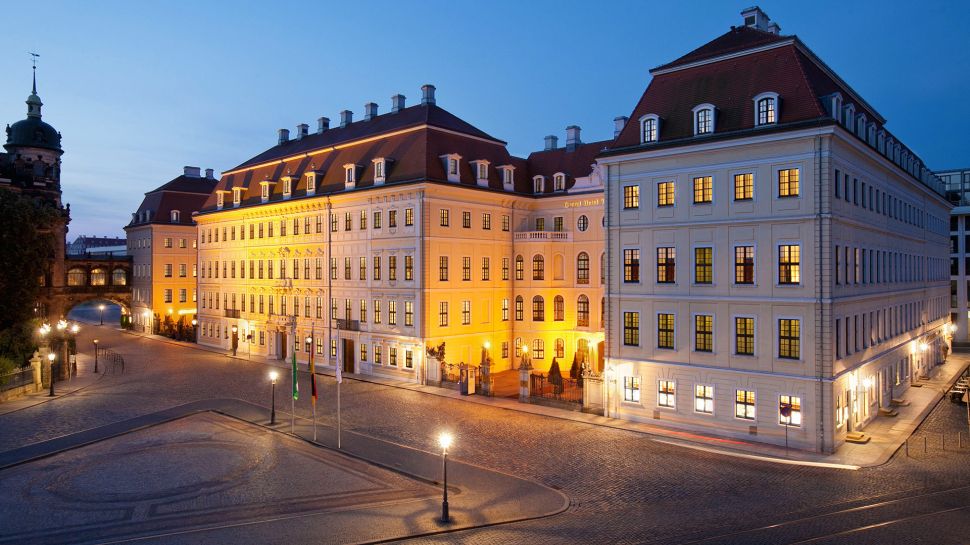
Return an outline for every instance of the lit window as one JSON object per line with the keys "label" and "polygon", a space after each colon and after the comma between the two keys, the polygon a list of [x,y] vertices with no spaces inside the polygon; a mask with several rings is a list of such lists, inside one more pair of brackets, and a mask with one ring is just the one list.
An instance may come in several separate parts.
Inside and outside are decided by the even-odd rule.
{"label": "lit window", "polygon": [[668,181],[666,182],[659,182],[657,185],[657,207],[666,207],[674,205],[675,186],[673,181]]}
{"label": "lit window", "polygon": [[702,135],[714,133],[715,122],[714,115],[714,107],[709,104],[704,104],[698,106],[693,109],[694,119],[694,135]]}
{"label": "lit window", "polygon": [[538,360],[543,360],[545,355],[544,350],[544,339],[535,339],[533,342],[532,354],[532,358]]}
{"label": "lit window", "polygon": [[675,283],[676,250],[675,247],[661,247],[657,249],[657,283]]}
{"label": "lit window", "polygon": [[735,353],[739,355],[754,355],[754,318],[748,317],[735,317]]}
{"label": "lit window", "polygon": [[522,321],[524,318],[524,300],[522,296],[517,296],[515,300],[515,321]]}
{"label": "lit window", "polygon": [[658,406],[666,408],[675,408],[676,400],[676,390],[675,381],[667,380],[659,380],[658,385]]}
{"label": "lit window", "polygon": [[674,314],[662,313],[657,315],[657,322],[658,348],[673,349],[674,347]]}
{"label": "lit window", "polygon": [[554,174],[554,191],[559,192],[565,190],[565,175],[561,173]]}
{"label": "lit window", "polygon": [[800,320],[796,319],[779,319],[779,357],[787,359],[798,359],[800,356]]}
{"label": "lit window", "polygon": [[641,143],[650,143],[657,142],[658,138],[659,119],[656,115],[650,114],[651,115],[644,116],[641,121]]}
{"label": "lit window", "polygon": [[694,410],[699,413],[708,414],[713,414],[714,410],[714,386],[710,385],[695,385],[695,398]]}
{"label": "lit window", "polygon": [[695,315],[695,350],[699,352],[713,352],[713,315]]}
{"label": "lit window", "polygon": [[639,340],[639,312],[623,312],[624,324],[624,346],[639,346],[640,341]]}
{"label": "lit window", "polygon": [[638,403],[640,402],[640,377],[636,376],[626,376],[623,380],[623,389],[624,401]]}
{"label": "lit window", "polygon": [[779,284],[800,284],[800,245],[779,245],[778,262],[778,278]]}
{"label": "lit window", "polygon": [[753,197],[753,173],[742,173],[734,176],[734,201],[751,200]]}
{"label": "lit window", "polygon": [[557,295],[554,299],[554,321],[564,321],[564,299],[561,295]]}
{"label": "lit window", "polygon": [[795,197],[799,196],[799,169],[795,168],[796,169],[784,169],[778,171],[778,197]]}
{"label": "lit window", "polygon": [[797,427],[801,426],[802,421],[801,416],[801,406],[800,397],[785,395],[779,396],[779,424],[787,426]]}
{"label": "lit window", "polygon": [[640,268],[640,249],[624,249],[624,283],[638,283],[640,280],[639,276]]}
{"label": "lit window", "polygon": [[778,96],[776,93],[761,93],[754,98],[755,106],[755,126],[761,126],[775,124],[777,120]]}
{"label": "lit window", "polygon": [[577,284],[589,284],[590,272],[590,264],[589,255],[585,252],[580,252],[577,257]]}
{"label": "lit window", "polygon": [[542,255],[537,254],[533,258],[533,280],[544,280],[544,259]]}
{"label": "lit window", "polygon": [[695,262],[694,277],[694,282],[698,284],[711,284],[713,273],[712,257],[713,249],[709,247],[694,248],[694,258]]}
{"label": "lit window", "polygon": [[544,301],[543,297],[536,295],[538,296],[534,296],[532,303],[532,321],[544,321]]}
{"label": "lit window", "polygon": [[754,284],[754,246],[735,246],[735,284]]}
{"label": "lit window", "polygon": [[736,418],[747,420],[755,420],[756,413],[755,410],[755,392],[746,390],[736,390],[735,413]]}
{"label": "lit window", "polygon": [[696,177],[693,180],[694,198],[693,202],[696,204],[707,203],[712,203],[712,177],[708,176]]}
{"label": "lit window", "polygon": [[629,185],[623,187],[624,199],[624,209],[635,209],[639,208],[639,185]]}

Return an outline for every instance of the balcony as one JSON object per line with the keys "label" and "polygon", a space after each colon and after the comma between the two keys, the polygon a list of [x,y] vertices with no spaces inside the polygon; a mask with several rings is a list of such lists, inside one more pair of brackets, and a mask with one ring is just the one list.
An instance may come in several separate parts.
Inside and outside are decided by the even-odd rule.
{"label": "balcony", "polygon": [[530,231],[528,232],[518,232],[514,233],[514,240],[518,242],[572,242],[571,232],[563,231]]}

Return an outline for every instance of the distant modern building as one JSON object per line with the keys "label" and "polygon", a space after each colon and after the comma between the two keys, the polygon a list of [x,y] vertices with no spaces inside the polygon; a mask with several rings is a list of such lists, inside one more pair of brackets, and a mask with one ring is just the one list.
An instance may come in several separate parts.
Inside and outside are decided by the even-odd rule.
{"label": "distant modern building", "polygon": [[104,255],[121,253],[122,256],[127,248],[125,238],[114,237],[78,236],[73,243],[68,244],[67,251],[68,255],[76,255],[95,254]]}
{"label": "distant modern building", "polygon": [[626,126],[598,163],[605,169],[608,248],[607,328],[608,368],[614,377],[608,413],[623,418],[828,452],[844,442],[847,432],[860,430],[944,357],[949,316],[947,257],[950,207],[941,181],[885,125],[885,119],[796,36],[786,36],[758,7],[743,11],[743,24],[676,60],[650,71],[653,77]]}
{"label": "distant modern building", "polygon": [[954,206],[950,218],[950,304],[951,320],[955,327],[953,341],[955,349],[964,350],[970,349],[970,333],[968,327],[970,292],[970,168],[937,171],[936,174],[944,183],[947,198]]}
{"label": "distant modern building", "polygon": [[330,127],[329,119],[320,117],[316,133],[299,124],[294,138],[283,128],[274,146],[224,173],[214,193],[196,217],[199,225],[200,343],[282,359],[296,353],[303,362],[314,352],[320,365],[341,365],[345,371],[423,382],[441,380],[440,365],[426,355],[426,347],[446,344],[446,362],[478,365],[486,348],[497,370],[510,369],[527,349],[537,370],[545,372],[556,357],[567,374],[573,358],[595,362],[602,337],[603,241],[602,180],[594,158],[608,142],[581,143],[579,127],[569,127],[564,148],[550,135],[544,149],[522,159],[509,154],[504,143],[436,105],[435,88],[426,84],[420,104],[406,107],[404,96],[394,95],[390,112],[378,115],[376,103],[365,104],[363,120],[353,121],[351,111],[341,112],[340,126]]}
{"label": "distant modern building", "polygon": [[184,327],[190,327],[197,314],[197,230],[193,214],[200,210],[216,185],[212,169],[207,169],[203,177],[199,168],[186,166],[182,175],[147,193],[126,228],[128,253],[132,256],[132,322],[136,330],[158,332],[167,318],[176,324],[181,320]]}

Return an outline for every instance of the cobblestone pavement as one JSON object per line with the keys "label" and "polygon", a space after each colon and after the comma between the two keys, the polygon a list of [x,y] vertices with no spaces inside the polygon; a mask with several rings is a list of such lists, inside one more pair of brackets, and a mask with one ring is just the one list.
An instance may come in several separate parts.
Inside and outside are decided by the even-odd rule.
{"label": "cobblestone pavement", "polygon": [[[443,535],[423,541],[479,543],[797,543],[967,543],[970,528],[970,438],[960,450],[956,433],[966,429],[966,408],[943,400],[911,442],[909,457],[902,451],[881,467],[852,471],[765,463],[657,443],[638,433],[531,415],[349,379],[342,386],[343,426],[373,437],[431,451],[435,432],[448,428],[456,434],[452,457],[561,489],[573,502],[566,513],[543,519]],[[129,362],[124,376],[110,376],[75,394],[0,417],[0,451],[200,399],[233,397],[268,406],[270,390],[265,366],[89,326],[82,333],[82,343],[94,333]],[[332,425],[336,391],[332,377],[320,380],[319,421]],[[934,433],[948,433],[947,449],[928,447],[915,453],[914,442]],[[297,415],[310,417],[310,403],[304,396],[298,403]],[[278,395],[278,411],[289,411],[286,395]],[[253,530],[254,541],[272,542],[272,537]]]}

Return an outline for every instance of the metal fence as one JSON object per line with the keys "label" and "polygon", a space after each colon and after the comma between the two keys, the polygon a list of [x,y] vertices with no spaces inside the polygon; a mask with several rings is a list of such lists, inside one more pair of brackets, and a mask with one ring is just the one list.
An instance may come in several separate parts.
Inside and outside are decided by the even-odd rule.
{"label": "metal fence", "polygon": [[543,374],[530,374],[530,397],[554,400],[581,404],[583,401],[583,384],[581,380],[563,377],[550,377]]}
{"label": "metal fence", "polygon": [[5,391],[31,384],[33,384],[33,369],[27,367],[26,369],[16,372],[0,376],[0,391]]}
{"label": "metal fence", "polygon": [[103,363],[104,369],[104,373],[114,373],[119,372],[123,374],[125,371],[125,362],[123,356],[111,350],[104,348],[99,348],[99,358]]}

